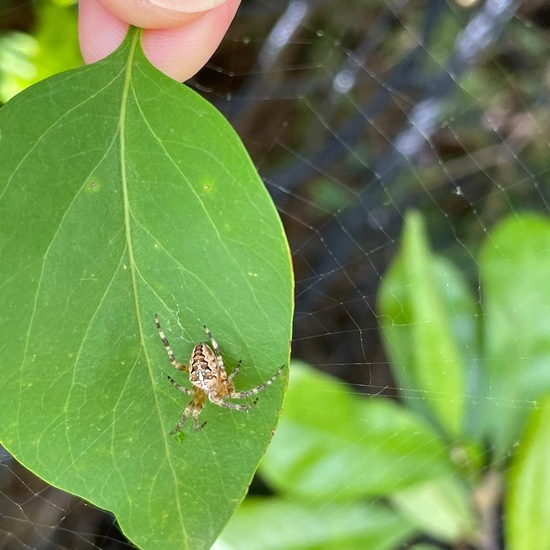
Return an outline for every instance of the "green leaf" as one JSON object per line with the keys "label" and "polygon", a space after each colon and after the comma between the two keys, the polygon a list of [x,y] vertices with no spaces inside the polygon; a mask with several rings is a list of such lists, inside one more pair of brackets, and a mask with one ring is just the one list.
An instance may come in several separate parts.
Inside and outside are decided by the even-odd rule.
{"label": "green leaf", "polygon": [[465,484],[456,476],[449,476],[432,480],[423,484],[419,484],[394,494],[390,498],[397,511],[423,532],[437,539],[450,543],[457,543],[469,540],[475,541],[477,527],[474,510],[471,505],[471,496]]}
{"label": "green leaf", "polygon": [[506,523],[505,528],[508,550],[547,550],[550,546],[550,531],[549,527],[550,509],[550,470],[549,466],[550,446],[550,396],[531,415],[517,452],[507,473],[508,489],[505,504],[505,513]]}
{"label": "green leaf", "polygon": [[417,533],[409,523],[384,506],[364,503],[312,503],[304,504],[278,499],[256,499],[246,499],[226,528],[212,550],[331,550],[336,548],[348,550],[393,550]]}
{"label": "green leaf", "polygon": [[480,258],[483,309],[484,315],[486,403],[487,429],[498,453],[503,454],[514,445],[523,430],[530,408],[540,396],[550,392],[550,370],[547,365],[550,352],[550,287],[547,280],[550,269],[550,221],[542,216],[525,214],[508,219],[492,230],[481,251]]}
{"label": "green leaf", "polygon": [[260,466],[261,475],[275,488],[285,493],[338,501],[370,495],[381,495],[450,473],[453,468],[448,459],[446,443],[412,412],[386,398],[369,398],[355,395],[335,379],[305,366],[293,362],[290,385],[279,427],[272,443]]}
{"label": "green leaf", "polygon": [[258,404],[248,414],[207,404],[200,418],[209,424],[197,433],[189,421],[181,438],[168,435],[190,399],[167,382],[169,374],[185,385],[185,375],[172,369],[154,324],[154,312],[158,314],[178,360],[186,364],[195,343],[206,339],[202,326],[207,323],[220,346],[230,372],[242,358],[242,369],[235,381],[237,390],[251,388],[268,379],[288,359],[292,301],[292,283],[288,249],[277,213],[238,137],[218,112],[193,92],[159,73],[147,62],[139,46],[139,35],[134,29],[119,50],[102,62],[46,80],[13,99],[0,113],[0,310],[5,313],[0,320],[0,421],[2,442],[21,462],[45,480],[115,512],[125,533],[143,549],[209,548],[245,494],[254,471],[269,442],[282,403],[286,373],[259,396]]}
{"label": "green leaf", "polygon": [[453,265],[431,254],[420,214],[412,213],[407,215],[401,252],[384,278],[380,293],[379,304],[384,342],[403,393],[418,409],[425,410],[428,405],[432,413],[442,426],[454,437],[458,437],[463,429],[466,379],[466,365],[469,372],[475,373],[476,341],[476,309],[465,282]]}

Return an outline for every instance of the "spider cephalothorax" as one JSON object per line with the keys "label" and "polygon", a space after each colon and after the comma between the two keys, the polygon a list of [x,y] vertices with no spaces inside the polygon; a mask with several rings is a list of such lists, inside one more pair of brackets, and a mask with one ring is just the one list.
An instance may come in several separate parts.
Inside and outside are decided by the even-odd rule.
{"label": "spider cephalothorax", "polygon": [[204,326],[205,331],[213,347],[204,342],[197,344],[193,349],[188,366],[178,362],[160,325],[158,317],[155,313],[155,323],[171,363],[177,370],[189,371],[189,379],[194,388],[189,389],[179,384],[172,378],[167,376],[171,383],[179,390],[192,397],[175,428],[169,433],[173,434],[179,432],[190,414],[192,414],[195,430],[199,430],[205,425],[198,422],[200,411],[207,400],[223,408],[246,411],[256,404],[257,398],[250,404],[239,404],[226,401],[226,399],[243,399],[259,393],[271,385],[285,366],[281,366],[273,376],[263,384],[248,390],[239,392],[235,391],[233,380],[240,369],[241,360],[231,374],[227,375],[222,356],[217,343],[214,339],[208,328]]}

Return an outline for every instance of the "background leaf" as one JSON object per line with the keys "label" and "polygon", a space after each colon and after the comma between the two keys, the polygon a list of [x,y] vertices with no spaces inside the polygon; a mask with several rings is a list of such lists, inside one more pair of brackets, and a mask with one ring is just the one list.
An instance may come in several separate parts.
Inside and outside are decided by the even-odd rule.
{"label": "background leaf", "polygon": [[199,434],[188,425],[183,439],[167,436],[189,400],[165,379],[174,373],[154,326],[153,315],[157,310],[178,359],[186,363],[194,343],[204,339],[203,322],[212,329],[231,370],[240,358],[244,362],[236,383],[238,390],[255,386],[270,377],[288,359],[292,285],[288,250],[280,220],[241,143],[224,119],[196,94],[157,72],[145,59],[139,47],[137,31],[133,31],[120,49],[103,62],[51,78],[16,97],[0,113],[0,311],[9,312],[0,319],[0,396],[1,442],[25,465],[51,483],[115,512],[127,536],[144,548],[209,548],[242,498],[271,436],[283,398],[284,376],[261,395],[257,406],[248,414],[207,405],[200,419],[209,423]]}
{"label": "background leaf", "polygon": [[447,457],[445,442],[412,412],[385,398],[369,398],[356,395],[335,379],[298,363],[293,363],[292,375],[283,415],[278,430],[270,447],[260,466],[261,475],[275,488],[286,493],[339,501],[363,496],[384,494],[449,473],[453,468]]}
{"label": "background leaf", "polygon": [[471,496],[464,481],[456,476],[447,476],[416,485],[392,495],[390,499],[401,516],[406,518],[421,531],[437,539],[452,543],[458,543],[468,540],[475,542],[476,528],[477,528],[475,514],[471,504]]}
{"label": "background leaf", "polygon": [[401,518],[388,508],[381,505],[369,504],[363,502],[340,505],[333,503],[314,503],[302,504],[274,498],[264,499],[255,498],[246,500],[226,528],[213,550],[331,550],[335,548],[343,548],[347,550],[364,549],[393,550],[418,533],[408,520]]}
{"label": "background leaf", "polygon": [[497,455],[505,453],[516,441],[522,432],[530,407],[540,396],[550,392],[550,371],[547,366],[550,353],[550,286],[547,281],[550,270],[550,221],[542,216],[525,214],[506,220],[492,230],[480,253],[481,282],[483,291],[485,352],[486,409],[487,430],[496,447]]}
{"label": "background leaf", "polygon": [[432,255],[420,215],[413,212],[407,216],[401,252],[384,278],[379,300],[379,308],[383,330],[383,338],[404,395],[425,412],[428,405],[433,415],[446,430],[456,438],[463,428],[466,379],[464,374],[467,360],[473,364],[476,350],[476,334],[475,307],[467,286],[458,272],[450,263]]}
{"label": "background leaf", "polygon": [[509,487],[505,501],[506,533],[507,543],[510,550],[547,550],[550,546],[550,532],[548,519],[550,515],[550,472],[548,466],[548,458],[550,454],[550,397],[541,404],[541,408],[533,411],[526,430],[507,476]]}
{"label": "background leaf", "polygon": [[31,34],[15,31],[5,33],[0,31],[0,102],[4,103],[29,86],[61,71],[82,66],[82,60],[78,39],[76,1],[63,2],[52,0],[41,0],[36,3],[36,21]]}

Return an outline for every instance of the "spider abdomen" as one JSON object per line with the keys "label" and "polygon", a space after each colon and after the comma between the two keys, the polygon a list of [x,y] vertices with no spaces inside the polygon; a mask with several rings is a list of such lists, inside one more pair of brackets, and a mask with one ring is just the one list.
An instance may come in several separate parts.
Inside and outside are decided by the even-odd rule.
{"label": "spider abdomen", "polygon": [[195,386],[209,392],[215,390],[219,385],[220,381],[218,377],[218,370],[215,356],[211,348],[205,343],[200,343],[194,347],[191,356],[189,366],[189,381]]}

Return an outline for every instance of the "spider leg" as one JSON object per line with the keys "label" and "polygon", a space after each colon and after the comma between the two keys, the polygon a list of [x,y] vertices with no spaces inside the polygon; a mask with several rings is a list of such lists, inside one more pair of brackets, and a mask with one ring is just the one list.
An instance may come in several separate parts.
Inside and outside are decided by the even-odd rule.
{"label": "spider leg", "polygon": [[162,341],[168,355],[170,362],[177,370],[186,371],[188,370],[188,367],[179,363],[176,359],[167,339],[162,329],[158,317],[156,313],[154,317],[156,326],[158,330],[159,335]]}
{"label": "spider leg", "polygon": [[195,431],[199,431],[200,430],[205,426],[207,422],[206,421],[201,424],[200,424],[198,420],[200,412],[202,407],[202,402],[198,407],[194,408],[192,413],[194,426]]}
{"label": "spider leg", "polygon": [[221,378],[226,380],[227,376],[222,356],[218,345],[216,341],[213,337],[212,334],[206,325],[203,325],[205,331],[212,345],[212,349],[215,355],[218,368],[222,374]]}
{"label": "spider leg", "polygon": [[247,411],[253,407],[257,403],[257,399],[250,404],[239,404],[225,401],[221,399],[213,397],[209,397],[210,401],[215,404],[219,406],[224,408],[242,411]]}
{"label": "spider leg", "polygon": [[186,407],[183,413],[181,418],[178,422],[174,428],[174,429],[168,434],[173,435],[179,432],[182,428],[190,413],[193,409],[193,401],[191,401]]}
{"label": "spider leg", "polygon": [[285,365],[282,365],[272,377],[263,384],[251,389],[245,391],[237,392],[231,392],[227,397],[233,398],[237,398],[237,399],[249,397],[263,391],[273,383],[275,379],[279,376]]}
{"label": "spider leg", "polygon": [[177,383],[174,379],[169,376],[167,376],[167,377],[172,384],[179,390],[183,392],[188,395],[194,395],[193,391]]}
{"label": "spider leg", "polygon": [[229,382],[233,380],[240,370],[242,360],[239,360],[239,361],[236,367],[233,372],[229,374],[227,379],[228,381]]}
{"label": "spider leg", "polygon": [[190,414],[192,414],[195,431],[198,431],[203,428],[206,423],[200,424],[199,425],[198,418],[202,408],[205,401],[204,394],[194,393],[193,399],[189,402],[184,411],[181,418],[178,422],[175,427],[170,433],[170,435],[175,434],[181,430],[183,426]]}

